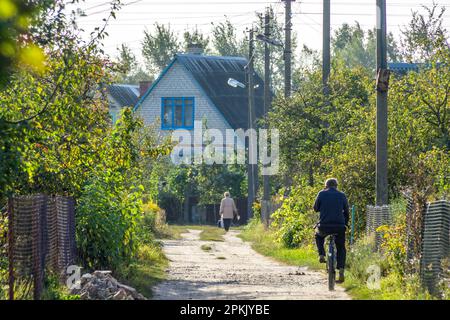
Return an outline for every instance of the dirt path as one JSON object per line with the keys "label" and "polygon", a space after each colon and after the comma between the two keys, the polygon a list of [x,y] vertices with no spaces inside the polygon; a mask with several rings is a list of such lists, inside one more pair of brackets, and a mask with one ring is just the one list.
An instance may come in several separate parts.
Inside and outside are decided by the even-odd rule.
{"label": "dirt path", "polygon": [[[289,299],[350,299],[341,287],[332,292],[328,292],[325,274],[297,267],[283,265],[257,253],[246,243],[237,237],[238,231],[230,231],[224,236],[225,242],[199,241],[200,230],[189,230],[189,233],[182,234],[183,240],[164,240],[164,251],[170,261],[167,280],[154,287],[154,299],[166,300],[177,299]],[[208,251],[201,250],[201,246],[205,244],[211,246],[212,250]]]}

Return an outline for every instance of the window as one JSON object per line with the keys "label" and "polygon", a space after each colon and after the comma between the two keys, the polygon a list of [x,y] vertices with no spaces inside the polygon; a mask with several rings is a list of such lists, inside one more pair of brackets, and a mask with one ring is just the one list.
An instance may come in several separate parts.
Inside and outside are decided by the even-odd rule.
{"label": "window", "polygon": [[176,129],[180,128],[185,129],[192,129],[194,126],[194,110],[195,106],[193,97],[162,97],[161,107],[162,129]]}

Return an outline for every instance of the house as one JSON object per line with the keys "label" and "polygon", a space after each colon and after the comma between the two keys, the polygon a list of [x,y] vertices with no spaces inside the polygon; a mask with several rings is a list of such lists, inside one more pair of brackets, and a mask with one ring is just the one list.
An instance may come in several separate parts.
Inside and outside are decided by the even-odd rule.
{"label": "house", "polygon": [[[246,67],[248,63],[247,59],[239,57],[213,56],[204,55],[199,51],[192,51],[189,53],[177,54],[136,104],[134,111],[141,116],[146,124],[158,123],[162,134],[166,135],[178,129],[182,129],[192,132],[195,122],[206,123],[207,129],[218,129],[225,136],[225,130],[230,129],[236,130],[240,129],[247,130],[249,126],[249,106]],[[197,207],[196,200],[187,197],[183,214],[184,218],[176,215],[180,213],[167,212],[169,220],[181,218],[185,221],[217,222],[215,206],[203,208]],[[254,81],[254,93],[255,119],[262,118],[264,109],[264,82],[255,72]],[[228,84],[230,79],[236,80],[240,85],[232,86]],[[246,206],[241,208],[242,212],[247,212]],[[238,204],[247,202],[236,199]],[[190,148],[193,144],[188,143]]]}
{"label": "house", "polygon": [[119,114],[121,109],[125,107],[134,107],[139,100],[143,93],[145,93],[149,87],[152,82],[144,81],[138,85],[122,84],[114,84],[107,86],[107,95],[109,108],[109,112],[111,116],[113,123],[115,123]]}
{"label": "house", "polygon": [[[228,129],[248,129],[249,125],[248,98],[248,88],[233,87],[228,84],[230,77],[244,84],[246,83],[246,73],[245,68],[248,62],[244,57],[207,56],[198,53],[177,54],[136,104],[134,110],[143,118],[145,123],[149,124],[159,121],[162,134],[178,129],[194,130],[194,121],[206,121],[208,128],[224,131]],[[255,73],[255,115],[257,119],[263,116],[263,98],[264,86],[261,78]]]}
{"label": "house", "polygon": [[418,64],[412,63],[406,63],[399,62],[395,63],[389,63],[388,66],[391,71],[399,75],[406,75],[407,73],[412,71],[417,72],[419,71],[419,67]]}

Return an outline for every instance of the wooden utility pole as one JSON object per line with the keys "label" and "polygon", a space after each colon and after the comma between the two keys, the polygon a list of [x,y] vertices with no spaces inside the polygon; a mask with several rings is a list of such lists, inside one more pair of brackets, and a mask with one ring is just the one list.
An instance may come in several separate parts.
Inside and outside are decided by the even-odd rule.
{"label": "wooden utility pole", "polygon": [[326,99],[327,99],[329,95],[329,82],[328,84],[330,73],[330,0],[323,0],[323,66],[322,70],[323,92]]}
{"label": "wooden utility pole", "polygon": [[[264,114],[266,122],[265,123],[265,128],[268,129],[267,122],[267,114],[269,111],[271,104],[271,78],[270,74],[271,70],[270,65],[270,46],[268,42],[265,42],[264,67]],[[269,209],[270,197],[270,177],[266,173],[263,177],[263,187],[262,216],[263,222],[266,223],[269,221],[270,215]],[[264,31],[264,35],[268,40],[271,35],[271,28],[270,24],[271,20],[271,15],[270,8],[267,7],[264,21],[265,25]]]}
{"label": "wooden utility pole", "polygon": [[383,80],[386,80],[386,75],[388,76],[387,66],[386,31],[387,26],[386,21],[386,0],[377,0],[377,69],[378,75],[377,80],[376,121],[376,205],[388,205],[388,160],[387,151],[388,129],[388,123],[387,100],[388,96],[387,89],[387,85],[383,85]]}
{"label": "wooden utility pole", "polygon": [[[249,58],[247,72],[248,70],[248,129],[250,130],[255,129],[255,121],[254,98],[254,31],[253,26],[249,31]],[[257,146],[253,144],[252,137],[249,138],[248,153],[248,209],[247,207],[248,218],[253,217],[253,211],[252,207],[256,197],[257,181],[257,166],[255,163],[251,163],[253,151]]]}
{"label": "wooden utility pole", "polygon": [[291,47],[291,37],[292,23],[291,19],[292,17],[291,2],[296,0],[281,0],[285,2],[285,49],[284,53],[285,67],[285,96],[286,98],[290,97],[291,93],[291,64],[292,64],[291,60],[292,56]]}

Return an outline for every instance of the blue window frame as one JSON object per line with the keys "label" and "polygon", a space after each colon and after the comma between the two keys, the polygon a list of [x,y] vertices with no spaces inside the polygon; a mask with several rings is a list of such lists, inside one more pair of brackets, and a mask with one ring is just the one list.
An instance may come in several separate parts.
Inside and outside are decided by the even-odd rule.
{"label": "blue window frame", "polygon": [[194,97],[161,97],[161,129],[165,130],[182,129],[194,129],[195,102]]}

